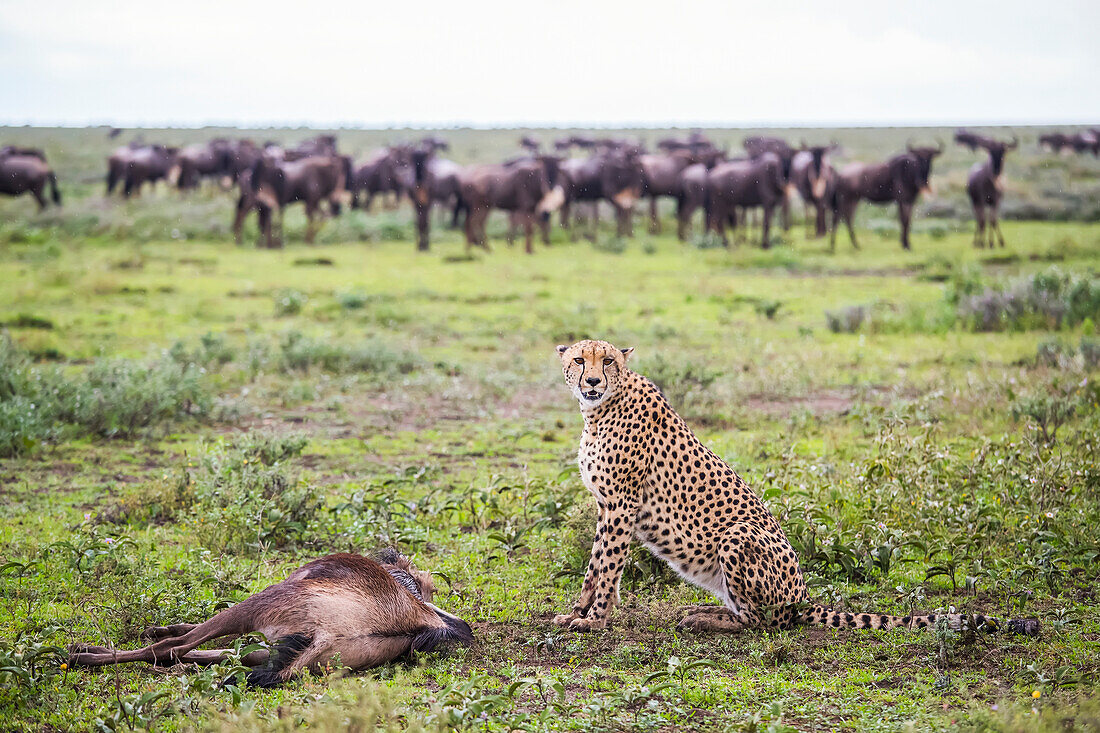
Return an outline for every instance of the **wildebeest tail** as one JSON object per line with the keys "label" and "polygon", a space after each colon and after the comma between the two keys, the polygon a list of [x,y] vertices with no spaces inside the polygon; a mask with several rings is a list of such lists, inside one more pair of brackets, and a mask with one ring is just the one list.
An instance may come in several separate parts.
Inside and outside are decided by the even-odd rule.
{"label": "wildebeest tail", "polygon": [[281,673],[295,661],[312,642],[312,637],[305,634],[298,633],[279,638],[274,643],[268,660],[264,664],[251,669],[246,678],[247,683],[252,686],[266,688],[275,687],[283,683],[285,679]]}
{"label": "wildebeest tail", "polygon": [[412,651],[430,652],[447,643],[460,643],[467,644],[473,642],[473,635],[470,626],[461,619],[430,606],[446,625],[442,627],[433,627],[425,629],[415,635],[411,647]]}
{"label": "wildebeest tail", "polygon": [[1016,619],[1002,620],[980,614],[934,614],[901,616],[873,613],[853,613],[836,611],[820,605],[815,605],[803,612],[798,620],[803,624],[845,629],[893,629],[897,628],[917,630],[934,628],[941,619],[946,619],[949,628],[956,631],[968,629],[990,633],[1004,632],[1037,637],[1040,625],[1037,619]]}
{"label": "wildebeest tail", "polygon": [[47,175],[47,179],[51,189],[51,196],[54,204],[60,206],[62,201],[57,182],[56,176],[52,170]]}

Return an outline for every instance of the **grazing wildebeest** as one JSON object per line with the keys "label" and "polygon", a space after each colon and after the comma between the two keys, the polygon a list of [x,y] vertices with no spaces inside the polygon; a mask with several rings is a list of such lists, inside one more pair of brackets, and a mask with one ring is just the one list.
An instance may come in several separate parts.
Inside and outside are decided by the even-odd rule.
{"label": "grazing wildebeest", "polygon": [[566,160],[561,164],[564,199],[561,217],[563,227],[569,228],[571,207],[576,202],[589,202],[593,204],[592,237],[595,238],[598,224],[598,204],[600,200],[609,201],[615,209],[618,236],[631,236],[634,203],[640,198],[644,184],[644,173],[639,157],[634,148],[628,147],[621,150],[599,152],[587,158]]}
{"label": "grazing wildebeest", "polygon": [[991,139],[983,144],[989,154],[988,160],[977,163],[970,169],[967,185],[967,192],[973,206],[976,222],[974,245],[983,249],[986,243],[984,234],[988,223],[989,233],[988,243],[990,248],[994,247],[993,237],[996,233],[1002,249],[1005,245],[1005,240],[999,225],[999,206],[1003,193],[1003,166],[1006,153],[1018,147],[1018,139],[1014,138],[1010,143],[1001,142]]}
{"label": "grazing wildebeest", "polygon": [[[340,213],[340,200],[346,193],[346,182],[350,174],[350,159],[345,156],[312,156],[296,160],[279,160],[265,154],[246,176],[242,176],[234,226],[235,239],[240,243],[243,220],[250,210],[257,209],[262,241],[269,248],[282,247],[282,221],[284,210],[289,204],[300,201],[305,205],[307,219],[306,242],[312,243],[316,232],[315,219],[324,214],[320,204],[328,202],[334,216]],[[278,237],[273,236],[273,220],[278,217]]]}
{"label": "grazing wildebeest", "polygon": [[[387,208],[395,208],[400,200],[412,187],[411,149],[406,146],[392,146],[385,149],[377,151],[369,160],[354,171],[348,186],[352,196],[351,208],[362,208],[368,211],[375,195],[393,193],[393,204]],[[366,194],[364,201],[360,202],[360,191]]]}
{"label": "grazing wildebeest", "polygon": [[226,139],[219,138],[203,144],[195,144],[184,147],[178,154],[179,173],[177,183],[179,190],[197,188],[203,178],[231,179],[231,158],[234,147],[233,143]]}
{"label": "grazing wildebeest", "polygon": [[129,197],[135,193],[140,194],[141,187],[146,183],[153,185],[159,180],[166,179],[170,183],[174,182],[179,171],[177,162],[179,149],[158,144],[148,145],[130,145],[116,150],[108,160],[107,192],[109,196],[117,184],[122,182],[124,196]]}
{"label": "grazing wildebeest", "polygon": [[548,221],[552,212],[560,206],[564,198],[561,186],[557,183],[559,159],[552,156],[539,156],[533,159],[497,165],[477,165],[464,168],[459,176],[461,198],[467,210],[465,227],[467,250],[476,244],[489,250],[486,233],[486,221],[492,209],[500,209],[509,212],[513,222],[524,226],[526,253],[533,254],[532,237],[537,218]]}
{"label": "grazing wildebeest", "polygon": [[303,669],[321,673],[333,663],[355,670],[378,666],[416,652],[432,651],[447,643],[471,643],[473,638],[469,624],[431,604],[434,588],[430,573],[416,570],[405,557],[390,549],[377,554],[375,559],[348,553],[333,554],[308,563],[291,573],[287,579],[260,592],[198,624],[184,623],[146,629],[141,638],[150,646],[128,651],[79,644],[70,647],[70,665],[95,667],[137,661],[158,665],[185,663],[213,666],[232,654],[232,649],[196,650],[209,640],[258,632],[271,641],[270,646],[247,654],[241,661],[249,670],[246,683],[259,687],[274,687],[290,680]]}
{"label": "grazing wildebeest", "polygon": [[964,146],[973,151],[980,147],[985,147],[990,143],[995,142],[993,139],[987,136],[972,132],[964,128],[960,128],[955,131],[954,140],[957,144]]}
{"label": "grazing wildebeest", "polygon": [[20,148],[13,146],[5,146],[0,152],[0,194],[15,196],[30,192],[35,199],[40,211],[46,208],[47,200],[44,194],[47,184],[50,188],[50,197],[55,205],[61,206],[61,198],[55,174],[46,161],[44,152],[33,148]]}
{"label": "grazing wildebeest", "polygon": [[826,211],[832,196],[835,183],[835,170],[826,161],[826,156],[833,146],[808,146],[804,144],[802,149],[796,152],[792,159],[791,168],[791,182],[802,198],[807,215],[805,220],[809,221],[808,211],[812,208],[815,212],[814,221],[815,237],[823,237],[827,232]]}
{"label": "grazing wildebeest", "polygon": [[855,210],[861,199],[876,203],[896,202],[901,226],[900,242],[905,250],[911,249],[909,235],[913,206],[922,191],[932,193],[929,181],[933,159],[943,152],[944,146],[941,142],[936,148],[907,146],[907,151],[881,163],[851,163],[838,173],[833,205],[834,210],[830,246],[835,249],[836,230],[841,219],[845,221],[853,247],[859,249],[853,227]]}
{"label": "grazing wildebeest", "polygon": [[770,247],[769,234],[773,210],[785,200],[788,184],[780,156],[771,152],[765,152],[748,160],[735,160],[719,164],[708,172],[706,184],[706,207],[707,229],[716,233],[724,246],[728,246],[725,228],[727,223],[737,226],[737,210],[758,207],[763,208],[762,248]]}

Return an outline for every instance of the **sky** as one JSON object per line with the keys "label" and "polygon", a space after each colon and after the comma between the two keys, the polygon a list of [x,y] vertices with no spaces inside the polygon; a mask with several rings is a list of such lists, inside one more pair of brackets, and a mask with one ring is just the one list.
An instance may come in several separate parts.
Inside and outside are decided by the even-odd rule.
{"label": "sky", "polygon": [[48,125],[112,124],[126,127],[176,125],[428,127],[447,126],[780,126],[1100,123],[1100,3],[1095,0],[930,0],[902,3],[879,0],[669,2],[572,0],[538,3],[493,0],[312,2],[211,0],[165,3],[152,0],[0,0],[0,123]]}

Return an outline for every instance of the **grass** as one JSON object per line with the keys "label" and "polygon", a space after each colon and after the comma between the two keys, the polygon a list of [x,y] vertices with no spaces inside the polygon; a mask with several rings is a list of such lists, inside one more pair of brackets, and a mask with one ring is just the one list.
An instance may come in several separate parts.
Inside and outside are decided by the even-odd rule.
{"label": "grass", "polygon": [[[0,464],[0,717],[16,729],[277,730],[306,724],[319,729],[606,730],[1036,730],[1096,726],[1095,680],[1100,668],[1097,586],[1100,428],[1095,315],[1051,318],[1047,299],[986,331],[958,306],[986,293],[1021,293],[1022,283],[1047,283],[1054,264],[1070,283],[1097,282],[1100,225],[1078,222],[1007,222],[1008,249],[993,254],[970,248],[970,229],[916,230],[913,252],[901,252],[893,232],[864,229],[861,253],[807,239],[797,226],[776,250],[699,248],[645,233],[600,249],[560,235],[530,258],[495,241],[493,252],[465,260],[459,235],[443,229],[427,256],[414,253],[411,239],[348,236],[352,220],[330,223],[319,246],[272,251],[235,247],[219,232],[203,234],[229,207],[220,193],[201,193],[194,209],[163,193],[130,204],[104,205],[92,189],[72,207],[102,207],[102,218],[133,217],[133,227],[96,233],[66,217],[13,215],[0,238],[0,320],[10,339],[0,377],[0,412],[19,401],[52,408],[48,419],[11,424],[12,437],[40,431]],[[633,366],[657,379],[703,439],[761,491],[796,546],[816,598],[846,609],[905,612],[947,609],[1041,618],[1039,639],[810,629],[731,636],[676,632],[677,606],[709,600],[635,547],[610,631],[589,636],[560,632],[548,620],[572,603],[587,556],[594,510],[574,467],[580,417],[561,380],[553,346],[591,335],[637,347]],[[330,551],[368,550],[394,544],[437,575],[439,605],[473,623],[476,646],[351,676],[305,677],[275,692],[219,685],[235,668],[155,670],[137,665],[102,671],[62,669],[62,647],[75,641],[133,646],[145,625],[198,620],[280,579],[306,560]],[[159,229],[164,210],[195,214],[183,239]],[[403,213],[363,215],[362,226],[408,225]],[[864,309],[855,328],[831,328],[828,314]],[[101,397],[93,413],[62,409],[83,393]]]}

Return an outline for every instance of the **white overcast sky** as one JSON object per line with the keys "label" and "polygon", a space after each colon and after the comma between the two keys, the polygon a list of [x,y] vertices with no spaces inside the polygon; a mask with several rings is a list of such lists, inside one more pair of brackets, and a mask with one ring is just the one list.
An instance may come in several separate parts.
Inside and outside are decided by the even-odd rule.
{"label": "white overcast sky", "polygon": [[1006,0],[999,2],[949,0],[897,3],[888,0],[663,2],[570,0],[537,3],[481,0],[350,2],[87,0],[0,1],[0,122],[41,124],[196,125],[200,124],[418,126],[473,125],[793,125],[1100,122],[1100,0]]}

